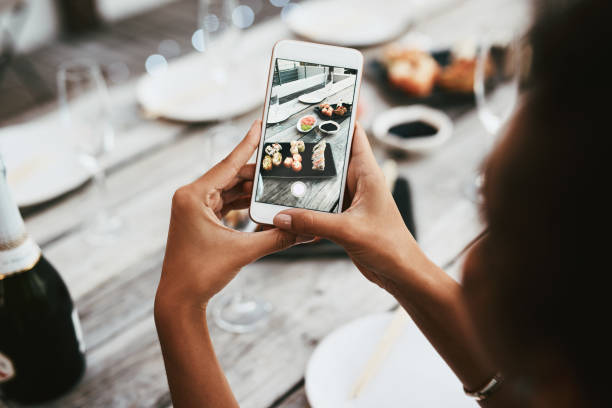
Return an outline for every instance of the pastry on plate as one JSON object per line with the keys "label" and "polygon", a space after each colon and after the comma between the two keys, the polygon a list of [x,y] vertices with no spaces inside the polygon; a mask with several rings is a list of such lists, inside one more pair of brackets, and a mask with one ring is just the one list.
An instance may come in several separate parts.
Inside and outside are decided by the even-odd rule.
{"label": "pastry on plate", "polygon": [[418,96],[424,97],[430,95],[440,71],[440,67],[436,61],[429,53],[415,49],[403,49],[393,46],[385,51],[383,61],[387,69],[388,78],[392,85],[408,93]]}
{"label": "pastry on plate", "polygon": [[[451,64],[443,69],[439,76],[437,83],[442,89],[453,92],[472,93],[474,88],[474,78],[476,66],[476,59],[474,58],[469,59],[465,58],[458,58],[453,60]],[[493,67],[490,61],[487,61],[487,64],[485,68],[485,77],[490,77],[493,72]]]}

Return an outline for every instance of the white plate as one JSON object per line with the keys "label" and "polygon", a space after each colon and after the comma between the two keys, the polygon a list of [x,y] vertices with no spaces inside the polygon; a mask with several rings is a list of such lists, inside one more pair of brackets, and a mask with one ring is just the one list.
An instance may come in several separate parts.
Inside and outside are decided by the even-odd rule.
{"label": "white plate", "polygon": [[137,99],[149,117],[158,117],[187,122],[203,122],[229,118],[246,113],[261,105],[265,94],[265,82],[268,60],[265,56],[233,65],[227,68],[215,67],[214,58],[204,54],[192,54],[171,62],[166,71],[145,75],[139,82],[137,89]]}
{"label": "white plate", "polygon": [[397,37],[407,29],[411,20],[411,13],[412,4],[405,0],[388,0],[383,3],[369,0],[315,0],[297,4],[287,14],[285,20],[289,28],[296,34],[312,41],[343,46],[352,46],[361,47],[370,46],[386,42]]}
{"label": "white plate", "polygon": [[288,118],[290,115],[291,117],[291,112],[282,109],[282,108],[277,111],[271,107],[270,108],[267,117],[267,123],[269,123],[273,124],[282,122]]}
{"label": "white plate", "polygon": [[[453,129],[452,121],[444,112],[422,105],[412,105],[400,107],[392,108],[379,115],[374,121],[372,128],[374,137],[380,142],[387,147],[405,152],[426,153],[442,145],[451,137]],[[403,123],[411,122],[420,120],[438,128],[438,132],[434,135],[425,137],[403,139],[397,136],[389,134],[389,129],[394,126]]]}
{"label": "white plate", "polygon": [[474,401],[464,395],[461,383],[412,321],[408,319],[404,332],[392,347],[387,357],[381,365],[378,372],[364,388],[360,396],[352,400],[348,399],[353,386],[392,318],[392,313],[382,313],[364,317],[351,322],[335,330],[320,343],[314,352],[307,366],[305,381],[305,387],[308,400],[312,408],[360,408],[383,407],[387,408],[424,407],[450,407],[457,408],[478,406]]}
{"label": "white plate", "polygon": [[263,104],[266,90],[267,76],[273,44],[281,38],[286,38],[288,34],[284,25],[272,22],[259,24],[234,41],[229,41],[228,45],[218,46],[203,53],[194,53],[170,61],[166,69],[162,68],[153,74],[145,74],[138,83],[137,92],[137,100],[148,117],[158,117],[187,122],[201,122],[222,120],[249,112]]}
{"label": "white plate", "polygon": [[314,104],[319,103],[322,101],[326,98],[327,94],[326,92],[320,92],[324,89],[320,90],[318,90],[307,94],[301,95],[298,99],[298,101],[307,104]]}
{"label": "white plate", "polygon": [[[303,116],[297,121],[296,126],[297,130],[302,133],[307,133],[311,131],[317,126],[317,122],[318,122],[315,116],[313,115],[306,115],[304,116]],[[310,129],[306,131],[301,129],[301,120],[307,117],[313,117],[315,120],[314,124],[312,125],[311,129]]]}
{"label": "white plate", "polygon": [[42,121],[8,127],[0,130],[0,152],[7,166],[8,182],[19,207],[26,207],[41,204],[73,190],[85,183],[92,176],[80,163],[64,137],[61,127],[57,121]]}

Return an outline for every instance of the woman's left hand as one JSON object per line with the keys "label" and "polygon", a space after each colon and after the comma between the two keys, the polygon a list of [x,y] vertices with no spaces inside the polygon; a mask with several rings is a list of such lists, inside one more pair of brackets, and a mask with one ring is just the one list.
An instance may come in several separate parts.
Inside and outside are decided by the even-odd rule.
{"label": "woman's left hand", "polygon": [[210,298],[228,284],[242,267],[265,255],[311,239],[311,237],[301,238],[291,233],[274,228],[259,232],[250,233],[237,231],[229,228],[222,223],[221,219],[229,210],[247,208],[250,202],[255,166],[246,164],[259,144],[261,132],[261,121],[254,122],[245,138],[225,159],[195,181],[178,189],[173,196],[170,224],[164,261],[155,303],[168,302],[176,307],[178,303],[205,308]]}

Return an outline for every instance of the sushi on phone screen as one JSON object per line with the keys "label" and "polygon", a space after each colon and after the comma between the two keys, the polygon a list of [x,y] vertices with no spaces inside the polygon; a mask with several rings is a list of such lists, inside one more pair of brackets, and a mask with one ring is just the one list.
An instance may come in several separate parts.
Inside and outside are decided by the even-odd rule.
{"label": "sushi on phone screen", "polygon": [[263,151],[256,188],[255,201],[264,203],[323,211],[335,211],[340,202],[342,173],[348,161],[347,148],[357,75],[355,69],[314,64],[277,58],[274,63],[274,71],[264,138]]}

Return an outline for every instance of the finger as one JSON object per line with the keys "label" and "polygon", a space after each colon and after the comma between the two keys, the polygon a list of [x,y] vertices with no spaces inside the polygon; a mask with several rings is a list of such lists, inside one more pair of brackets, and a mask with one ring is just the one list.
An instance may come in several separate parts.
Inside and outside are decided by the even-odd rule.
{"label": "finger", "polygon": [[249,131],[240,143],[234,149],[231,153],[200,178],[193,183],[197,188],[201,185],[208,188],[211,184],[216,188],[221,189],[231,182],[234,177],[238,176],[242,168],[250,158],[257,147],[259,143],[261,132],[261,120],[255,120]]}
{"label": "finger", "polygon": [[232,202],[237,199],[245,196],[250,195],[250,191],[244,191],[244,187],[241,182],[241,184],[237,185],[231,189],[221,193],[221,197],[224,205]]}
{"label": "finger", "polygon": [[351,157],[354,158],[366,159],[375,162],[375,158],[370,144],[368,140],[367,135],[365,131],[358,121],[356,122],[351,151]]}
{"label": "finger", "polygon": [[249,208],[251,199],[251,196],[245,196],[230,203],[226,205],[224,205],[220,212],[223,217],[230,211],[234,210],[238,210],[242,209]]}
{"label": "finger", "polygon": [[276,228],[264,231],[251,233],[245,233],[243,240],[243,252],[247,257],[246,261],[252,262],[268,254],[282,250],[297,244],[311,241],[314,237],[306,236],[299,236],[290,232]]}
{"label": "finger", "polygon": [[[376,177],[383,177],[382,172],[377,163],[365,132],[358,122],[355,127],[355,131],[351,151],[351,156],[349,160],[349,166],[347,175],[346,192],[347,199],[350,199],[351,201],[357,190],[358,180],[366,176],[370,177],[373,175]],[[343,203],[343,208],[345,208],[346,203]]]}
{"label": "finger", "polygon": [[245,180],[252,180],[254,179],[255,171],[255,165],[254,163],[250,163],[243,166],[242,166],[238,174],[238,178]]}
{"label": "finger", "polygon": [[246,164],[242,166],[237,175],[228,183],[222,189],[227,190],[233,188],[237,184],[246,180],[251,181],[254,179],[255,168],[255,164]]}
{"label": "finger", "polygon": [[273,221],[274,225],[281,229],[293,232],[298,235],[303,235],[318,236],[334,240],[341,240],[341,235],[343,230],[345,217],[341,214],[336,214],[306,210],[296,209],[283,211],[276,215]]}
{"label": "finger", "polygon": [[252,194],[253,187],[254,183],[251,181],[247,181],[242,184],[243,190],[245,193]]}

